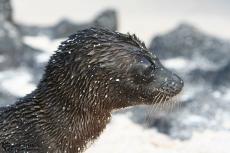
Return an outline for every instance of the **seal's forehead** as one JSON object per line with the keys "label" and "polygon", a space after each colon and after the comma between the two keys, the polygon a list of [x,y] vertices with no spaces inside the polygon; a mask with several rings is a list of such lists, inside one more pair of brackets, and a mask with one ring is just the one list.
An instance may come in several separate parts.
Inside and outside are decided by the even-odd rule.
{"label": "seal's forehead", "polygon": [[102,43],[105,42],[124,42],[128,43],[137,47],[144,48],[146,49],[146,47],[143,41],[142,41],[134,34],[129,34],[131,33],[125,34],[119,32],[113,31],[112,31],[108,29],[100,27],[91,27],[93,28],[86,29],[82,31],[79,32],[71,37],[73,39],[79,38],[83,40],[88,40],[95,41],[95,40]]}
{"label": "seal's forehead", "polygon": [[[156,56],[148,50],[143,42],[135,35],[128,34],[124,34],[117,32],[115,32],[105,28],[98,28],[93,27],[95,28],[91,28],[80,31],[77,33],[70,36],[66,41],[62,42],[58,49],[62,51],[63,52],[67,51],[69,52],[70,50],[76,52],[83,54],[87,54],[95,55],[92,53],[96,53],[96,52],[101,54],[105,51],[114,53],[115,50],[123,49],[122,50],[132,54],[144,54],[145,56],[149,56],[153,59],[157,57]],[[84,52],[80,52],[80,51],[83,47]],[[88,52],[84,51],[87,50]]]}

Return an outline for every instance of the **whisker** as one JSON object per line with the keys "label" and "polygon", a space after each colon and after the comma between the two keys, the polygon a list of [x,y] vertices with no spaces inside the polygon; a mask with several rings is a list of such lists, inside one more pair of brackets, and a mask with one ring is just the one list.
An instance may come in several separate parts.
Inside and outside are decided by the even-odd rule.
{"label": "whisker", "polygon": [[[154,102],[154,104],[150,106],[150,110],[149,108],[146,113],[147,113],[146,116],[145,122],[148,123],[149,123],[150,120],[151,122],[151,116],[150,115],[154,112],[155,104]],[[153,101],[155,102],[159,97],[161,93],[159,93],[154,97]]]}
{"label": "whisker", "polygon": [[164,109],[165,101],[165,97],[164,94],[160,100],[160,108],[159,106],[160,109],[158,110],[163,111]]}
{"label": "whisker", "polygon": [[156,99],[160,101],[156,103],[156,106],[154,110],[156,112],[160,110],[159,107],[160,109],[161,100],[163,95],[161,93],[159,97],[160,98]]}
{"label": "whisker", "polygon": [[177,95],[173,96],[169,94],[166,94],[164,91],[158,90],[159,92],[153,99],[153,105],[152,105],[147,109],[146,114],[145,121],[146,125],[147,125],[153,121],[151,120],[154,120],[153,114],[157,114],[157,112],[163,111],[169,114],[176,110],[181,108],[181,102],[179,102],[179,96]]}
{"label": "whisker", "polygon": [[168,113],[171,113],[173,110],[173,103],[174,103],[171,97],[168,101],[169,109],[168,108]]}
{"label": "whisker", "polygon": [[166,104],[165,108],[167,113],[170,111],[171,105],[171,98],[168,96],[166,97],[165,106]]}

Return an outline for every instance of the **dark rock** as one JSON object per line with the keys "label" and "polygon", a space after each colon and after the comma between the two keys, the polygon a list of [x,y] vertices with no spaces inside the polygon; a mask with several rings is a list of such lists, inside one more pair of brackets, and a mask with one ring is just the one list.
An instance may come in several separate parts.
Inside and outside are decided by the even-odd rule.
{"label": "dark rock", "polygon": [[40,52],[26,45],[22,42],[22,38],[16,27],[11,23],[7,21],[0,23],[0,34],[1,32],[0,39],[0,58],[1,56],[0,65],[0,70],[7,69],[11,67],[18,67],[22,65],[30,66],[32,61],[33,64],[34,62],[35,54]]}
{"label": "dark rock", "polygon": [[198,68],[197,68],[193,70],[189,72],[189,73],[186,77],[186,79],[190,81],[190,83],[204,83],[212,85],[212,84],[214,80],[216,75],[216,71],[214,70],[202,70]]}
{"label": "dark rock", "polygon": [[230,50],[230,43],[226,41],[217,38],[203,33],[196,28],[190,25],[186,24],[181,24],[180,26],[168,33],[164,35],[155,37],[152,41],[150,47],[150,49],[154,51],[159,57],[163,59],[176,57],[181,56],[191,59],[192,58],[198,58],[202,57],[209,60],[213,62],[222,64],[226,62],[230,57],[230,56],[225,56],[229,54]]}
{"label": "dark rock", "polygon": [[35,36],[40,35],[46,35],[53,39],[61,38],[66,37],[80,30],[94,26],[100,26],[105,27],[114,31],[117,30],[117,16],[115,11],[113,10],[107,10],[103,12],[98,16],[96,17],[94,21],[88,23],[82,24],[77,24],[71,21],[65,19],[61,21],[57,24],[53,26],[49,27],[42,27],[32,26],[18,25],[19,28],[22,34],[25,35]]}
{"label": "dark rock", "polygon": [[11,104],[16,101],[17,97],[7,92],[3,91],[0,89],[0,107],[5,106]]}
{"label": "dark rock", "polygon": [[10,4],[11,0],[0,0],[0,21],[4,21],[2,20],[8,21],[12,21],[12,11],[11,2]]}
{"label": "dark rock", "polygon": [[19,33],[18,32],[14,25],[12,23],[12,11],[10,3],[10,0],[0,0],[0,58],[1,56],[0,65],[0,70],[4,68],[5,67],[14,66],[18,64],[18,61],[14,61],[18,59],[14,58],[16,57],[18,52],[15,52],[15,50],[18,50],[22,45],[22,44]]}
{"label": "dark rock", "polygon": [[94,20],[92,24],[94,24],[96,26],[100,26],[105,27],[114,31],[118,30],[118,26],[117,13],[116,14],[115,10],[107,10],[103,12],[97,16],[95,20]]}
{"label": "dark rock", "polygon": [[[205,34],[196,28],[190,25],[186,24],[182,24],[167,34],[160,36],[158,36],[152,40],[150,47],[152,51],[156,52],[160,58],[165,59],[173,58],[178,57],[182,57],[196,63],[197,67],[186,74],[182,74],[185,76],[182,76],[187,82],[200,84],[199,83],[206,85],[211,86],[213,89],[217,89],[221,86],[228,86],[229,78],[229,71],[228,67],[230,59],[229,52],[230,54],[230,42],[228,41],[222,40],[212,36]],[[182,73],[181,71],[177,73]]]}
{"label": "dark rock", "polygon": [[[194,131],[198,131],[199,132],[203,131],[207,129],[212,130],[228,130],[228,128],[224,125],[226,121],[230,119],[230,114],[229,112],[230,106],[228,106],[228,102],[218,98],[213,97],[212,93],[206,92],[206,94],[202,93],[195,96],[192,100],[188,102],[184,101],[182,102],[182,106],[179,108],[174,108],[174,111],[170,112],[165,111],[151,113],[149,116],[150,120],[148,120],[148,127],[157,127],[158,131],[166,134],[172,137],[172,138],[184,140],[191,138]],[[221,115],[228,117],[226,118],[218,116]],[[143,120],[139,123],[143,124]]]}
{"label": "dark rock", "polygon": [[34,64],[34,54],[38,52],[38,51],[24,44],[22,40],[22,36],[15,25],[12,20],[12,11],[10,3],[10,0],[0,0],[0,70],[6,69],[19,66],[24,65],[30,66],[32,61],[33,61]]}
{"label": "dark rock", "polygon": [[22,46],[22,43],[21,38],[16,28],[10,22],[6,21],[0,21],[0,55],[2,58],[2,60],[0,62],[0,69],[2,69],[4,67],[15,66],[19,64],[19,61],[17,60],[17,56],[20,55],[19,50]]}
{"label": "dark rock", "polygon": [[219,87],[224,88],[222,87],[226,88],[229,88],[230,86],[230,63],[229,61],[226,65],[216,72],[216,73],[213,85],[218,88]]}

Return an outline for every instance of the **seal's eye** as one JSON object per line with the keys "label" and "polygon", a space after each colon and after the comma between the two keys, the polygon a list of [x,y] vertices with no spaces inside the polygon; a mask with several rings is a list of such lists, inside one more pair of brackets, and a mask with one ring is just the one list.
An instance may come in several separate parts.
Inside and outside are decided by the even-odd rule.
{"label": "seal's eye", "polygon": [[132,75],[134,79],[134,82],[137,83],[146,83],[151,82],[154,78],[154,74],[155,66],[150,60],[145,57],[141,57],[143,58],[138,59],[136,64],[133,66],[132,71]]}
{"label": "seal's eye", "polygon": [[139,61],[139,62],[143,64],[149,65],[150,67],[151,63],[147,58],[143,57],[137,60]]}

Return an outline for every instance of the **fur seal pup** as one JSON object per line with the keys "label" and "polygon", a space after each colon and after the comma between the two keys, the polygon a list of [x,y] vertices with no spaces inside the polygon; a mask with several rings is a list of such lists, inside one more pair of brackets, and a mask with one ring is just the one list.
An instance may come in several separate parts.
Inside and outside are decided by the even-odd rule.
{"label": "fur seal pup", "polygon": [[35,90],[30,94],[20,99],[14,105],[1,109],[0,118],[0,151],[4,153],[82,153],[88,144],[98,137],[109,122],[112,111],[125,107],[143,104],[149,105],[160,102],[166,101],[180,92],[183,86],[183,82],[179,77],[163,67],[157,57],[146,48],[144,43],[139,40],[135,35],[123,34],[102,28],[90,28],[72,35],[65,41],[61,43],[58,49],[50,59],[44,73],[43,77]]}

